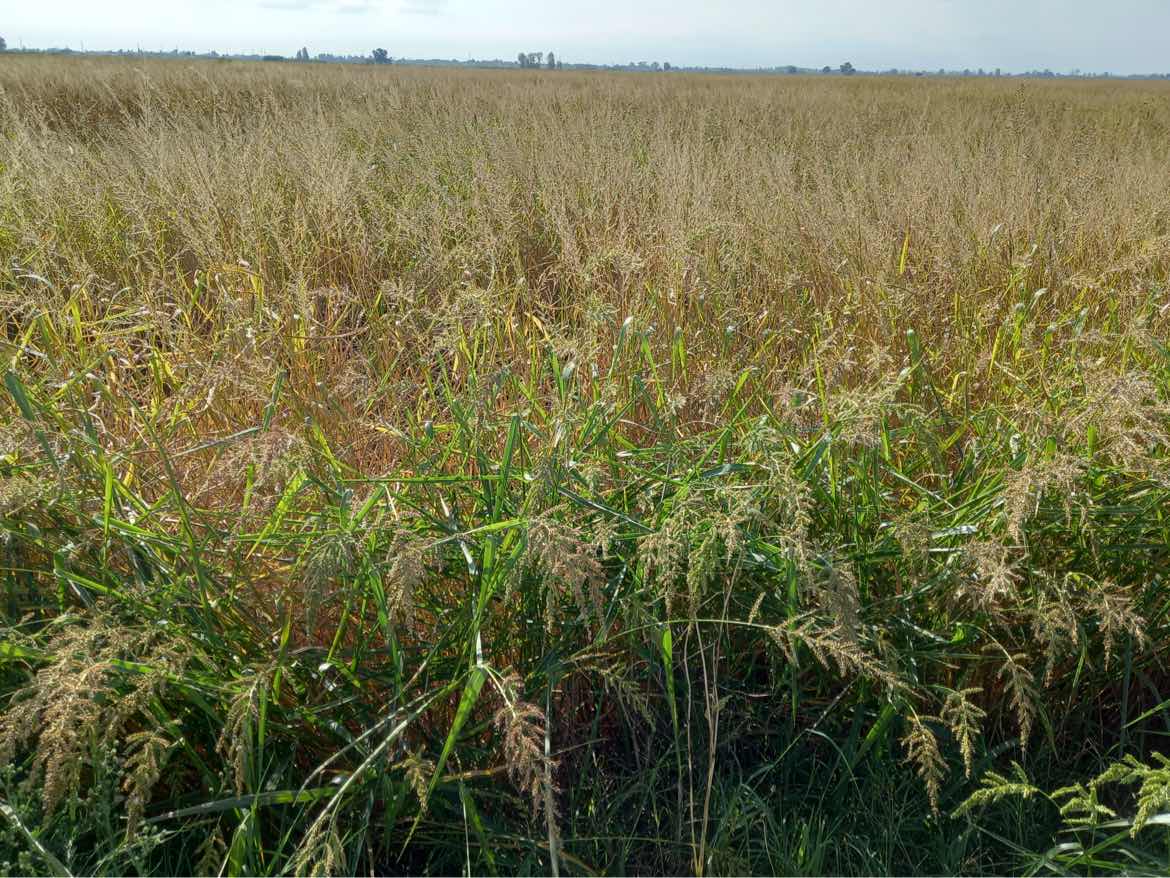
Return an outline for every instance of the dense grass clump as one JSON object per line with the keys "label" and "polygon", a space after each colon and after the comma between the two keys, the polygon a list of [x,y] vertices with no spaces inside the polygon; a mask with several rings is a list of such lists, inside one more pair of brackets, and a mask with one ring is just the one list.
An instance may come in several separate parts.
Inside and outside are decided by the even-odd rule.
{"label": "dense grass clump", "polygon": [[596,75],[19,58],[0,59],[0,357],[0,551],[4,609],[0,656],[0,860],[8,873],[995,873],[1023,871],[1164,873],[1170,866],[1170,674],[1170,93],[1165,84]]}

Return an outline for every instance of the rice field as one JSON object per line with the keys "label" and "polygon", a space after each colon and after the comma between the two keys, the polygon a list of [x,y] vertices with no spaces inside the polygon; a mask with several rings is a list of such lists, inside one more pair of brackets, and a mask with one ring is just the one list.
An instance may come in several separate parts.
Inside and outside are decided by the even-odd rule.
{"label": "rice field", "polygon": [[477,71],[336,65],[0,56],[0,578],[0,870],[5,874],[1166,874],[1170,853],[1170,83],[1160,82]]}

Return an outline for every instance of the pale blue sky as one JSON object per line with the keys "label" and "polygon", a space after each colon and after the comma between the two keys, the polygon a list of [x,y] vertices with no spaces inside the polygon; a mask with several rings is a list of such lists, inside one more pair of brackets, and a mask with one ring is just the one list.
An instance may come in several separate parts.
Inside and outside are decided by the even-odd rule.
{"label": "pale blue sky", "polygon": [[1016,70],[1048,67],[1058,71],[1170,72],[1170,0],[724,0],[288,0],[0,0],[0,34],[12,45],[106,48],[183,49],[291,53],[304,44],[312,52],[363,53],[382,45],[395,57],[514,58],[518,50],[554,50],[565,60],[610,63],[637,60],[667,60],[673,63],[750,67],[789,64],[820,66],[850,60],[858,67],[977,68]]}

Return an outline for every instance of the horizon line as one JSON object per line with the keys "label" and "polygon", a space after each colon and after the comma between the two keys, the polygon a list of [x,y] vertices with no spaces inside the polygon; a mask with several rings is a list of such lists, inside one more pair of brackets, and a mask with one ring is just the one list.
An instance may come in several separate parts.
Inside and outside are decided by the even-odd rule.
{"label": "horizon line", "polygon": [[[585,61],[560,61],[561,69],[627,70],[651,72],[722,72],[836,75],[953,75],[988,78],[1009,77],[1146,79],[1170,79],[1170,72],[1120,73],[1109,70],[1089,71],[1074,67],[1066,71],[1056,71],[1049,68],[1019,69],[987,68],[903,67],[865,68],[855,67],[848,61],[819,67],[787,63],[754,66],[677,64],[667,61],[632,60],[624,63],[609,63]],[[524,68],[517,60],[520,54],[537,54],[545,56],[556,52],[517,53],[516,59],[494,58],[395,57],[391,56],[387,62],[376,63],[371,54],[324,52],[301,59],[294,57],[300,49],[288,54],[258,50],[224,51],[213,49],[146,49],[140,48],[97,49],[75,48],[70,46],[28,47],[18,40],[19,47],[8,46],[1,54],[45,54],[105,56],[124,56],[128,55],[254,61],[286,61],[292,63],[332,63],[369,64],[373,66],[489,66],[499,69],[549,69],[543,62]]]}

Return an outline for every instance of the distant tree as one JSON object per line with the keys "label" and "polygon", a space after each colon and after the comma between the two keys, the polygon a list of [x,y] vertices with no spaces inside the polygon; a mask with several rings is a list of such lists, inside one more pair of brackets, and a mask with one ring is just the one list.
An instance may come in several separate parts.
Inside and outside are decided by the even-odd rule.
{"label": "distant tree", "polygon": [[795,74],[799,71],[795,65],[788,65],[783,69],[785,69],[785,73],[790,74]]}
{"label": "distant tree", "polygon": [[298,61],[309,61],[310,59],[309,53],[306,47],[302,47],[296,54],[295,59]]}
{"label": "distant tree", "polygon": [[522,68],[528,68],[528,57],[526,53],[520,52],[517,56],[517,61],[518,65]]}
{"label": "distant tree", "polygon": [[2,37],[0,37],[0,52],[7,50],[7,45],[5,39]]}
{"label": "distant tree", "polygon": [[539,67],[543,64],[544,53],[542,52],[529,53],[530,64],[534,67]]}
{"label": "distant tree", "polygon": [[656,62],[652,62],[651,67],[656,72],[661,70],[661,66],[659,62],[655,61]]}
{"label": "distant tree", "polygon": [[855,73],[855,69],[850,62],[846,62],[841,64],[839,68],[841,74],[846,75],[851,75]]}
{"label": "distant tree", "polygon": [[556,60],[554,52],[550,51],[547,54],[547,68],[551,70],[555,70],[557,66]]}
{"label": "distant tree", "polygon": [[375,48],[372,53],[372,61],[376,64],[387,64],[391,62],[391,60],[386,49],[382,48]]}
{"label": "distant tree", "polygon": [[668,72],[674,69],[669,61],[664,61],[662,65],[664,71]]}
{"label": "distant tree", "polygon": [[832,72],[832,68],[830,66],[826,65],[821,70],[822,74],[829,74]]}

